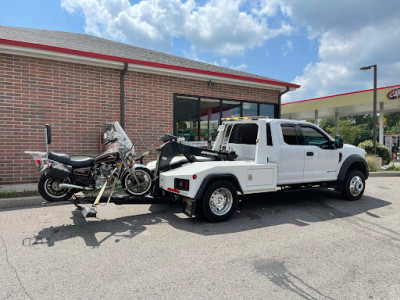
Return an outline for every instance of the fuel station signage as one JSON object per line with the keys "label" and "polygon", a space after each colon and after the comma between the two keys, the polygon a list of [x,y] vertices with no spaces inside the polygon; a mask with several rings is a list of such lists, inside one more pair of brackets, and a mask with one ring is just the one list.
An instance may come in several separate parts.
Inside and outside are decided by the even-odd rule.
{"label": "fuel station signage", "polygon": [[387,99],[392,100],[400,98],[400,88],[397,88],[392,90],[387,93]]}

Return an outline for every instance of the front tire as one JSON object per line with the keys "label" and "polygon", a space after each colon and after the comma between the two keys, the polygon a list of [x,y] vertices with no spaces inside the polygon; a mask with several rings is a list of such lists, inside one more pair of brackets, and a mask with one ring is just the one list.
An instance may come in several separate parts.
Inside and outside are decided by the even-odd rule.
{"label": "front tire", "polygon": [[138,179],[139,183],[137,183],[134,177],[130,172],[126,172],[121,180],[121,184],[123,189],[128,195],[135,196],[144,196],[151,192],[153,185],[153,179],[154,177],[152,173],[148,168],[138,167],[134,169],[137,180]]}
{"label": "front tire", "polygon": [[70,179],[68,178],[62,180],[54,178],[50,176],[43,174],[40,179],[38,183],[38,190],[41,196],[46,200],[50,202],[65,201],[71,198],[74,193],[74,191],[67,189],[60,188],[59,185],[61,183],[70,183]]}
{"label": "front tire", "polygon": [[361,171],[357,170],[349,170],[347,174],[346,175],[342,188],[341,192],[342,198],[346,200],[353,201],[357,200],[361,198],[365,190],[365,177],[363,173]]}
{"label": "front tire", "polygon": [[210,185],[205,192],[200,205],[201,214],[208,220],[212,222],[220,222],[225,221],[229,219],[232,213],[236,209],[238,202],[238,198],[237,191],[233,184],[227,181],[217,181]]}

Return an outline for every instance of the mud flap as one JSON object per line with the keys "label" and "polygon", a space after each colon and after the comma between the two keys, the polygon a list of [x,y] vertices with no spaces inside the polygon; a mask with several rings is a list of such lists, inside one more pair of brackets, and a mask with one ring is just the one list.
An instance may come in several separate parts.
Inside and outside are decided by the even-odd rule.
{"label": "mud flap", "polygon": [[195,213],[196,205],[196,200],[194,199],[189,198],[185,198],[183,201],[183,213],[187,215],[190,218],[192,218]]}

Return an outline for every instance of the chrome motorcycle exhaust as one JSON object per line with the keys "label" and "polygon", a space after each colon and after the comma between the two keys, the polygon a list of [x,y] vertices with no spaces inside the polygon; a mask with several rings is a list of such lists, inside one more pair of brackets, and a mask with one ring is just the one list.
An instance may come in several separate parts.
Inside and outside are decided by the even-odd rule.
{"label": "chrome motorcycle exhaust", "polygon": [[72,189],[89,190],[93,190],[93,188],[86,187],[70,184],[66,183],[63,183],[59,184],[60,189],[61,188]]}

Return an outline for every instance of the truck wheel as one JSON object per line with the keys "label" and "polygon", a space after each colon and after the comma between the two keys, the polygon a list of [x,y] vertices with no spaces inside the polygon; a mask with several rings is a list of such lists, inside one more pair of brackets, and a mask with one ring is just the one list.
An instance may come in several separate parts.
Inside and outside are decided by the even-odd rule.
{"label": "truck wheel", "polygon": [[59,183],[69,183],[71,182],[69,178],[62,180],[57,179],[50,176],[43,174],[40,179],[38,183],[38,190],[41,196],[46,200],[50,202],[65,201],[71,198],[74,193],[74,191],[70,189],[64,189],[59,187]]}
{"label": "truck wheel", "polygon": [[209,186],[205,192],[202,200],[200,209],[203,216],[207,219],[212,222],[220,222],[228,220],[230,216],[234,210],[237,206],[238,200],[237,192],[235,188],[230,182],[226,181],[217,181]]}
{"label": "truck wheel", "polygon": [[362,172],[357,170],[350,170],[346,175],[342,188],[341,193],[343,199],[352,201],[357,200],[361,198],[364,192],[365,188],[365,178]]}

